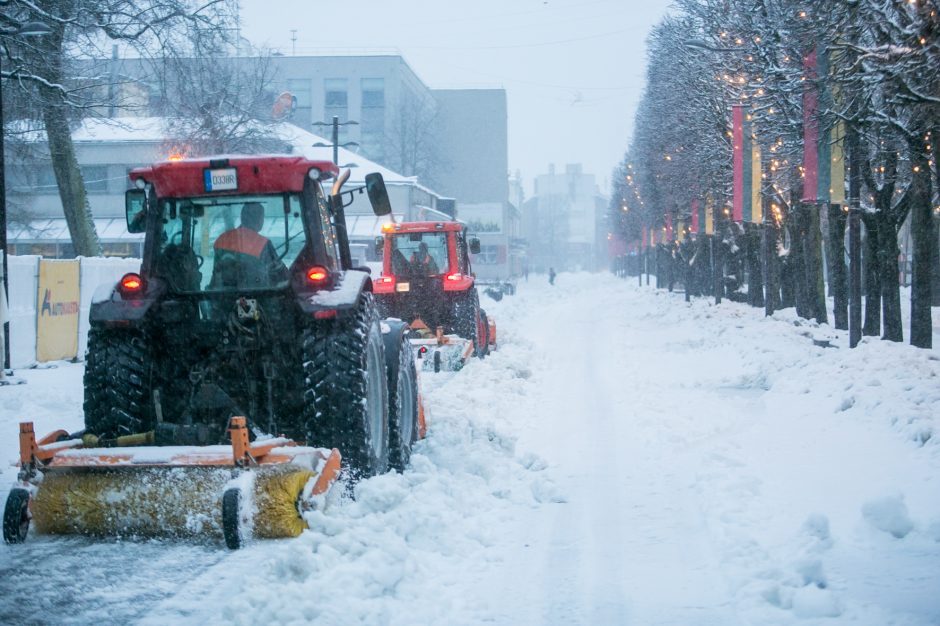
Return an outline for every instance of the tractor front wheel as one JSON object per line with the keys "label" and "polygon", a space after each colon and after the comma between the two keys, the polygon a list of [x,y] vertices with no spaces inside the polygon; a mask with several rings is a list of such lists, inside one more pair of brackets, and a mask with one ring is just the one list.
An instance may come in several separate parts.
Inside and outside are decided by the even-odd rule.
{"label": "tractor front wheel", "polygon": [[388,374],[389,404],[389,454],[391,467],[402,472],[410,461],[412,446],[417,437],[418,402],[417,373],[414,358],[408,337],[407,324],[389,320],[384,323],[389,326],[389,332],[385,334],[386,363]]}
{"label": "tractor front wheel", "polygon": [[3,517],[3,537],[4,541],[11,544],[24,542],[27,536],[30,522],[29,503],[30,495],[28,490],[16,487],[10,490],[5,506]]}

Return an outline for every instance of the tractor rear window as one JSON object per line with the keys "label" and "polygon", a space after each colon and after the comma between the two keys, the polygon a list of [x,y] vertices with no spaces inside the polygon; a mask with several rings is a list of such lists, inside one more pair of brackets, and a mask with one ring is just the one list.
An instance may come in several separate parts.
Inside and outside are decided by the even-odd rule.
{"label": "tractor rear window", "polygon": [[446,271],[448,267],[447,238],[446,233],[441,232],[427,233],[416,232],[396,234],[392,237],[391,258],[392,271],[395,275],[404,276],[421,276],[437,275]]}
{"label": "tractor rear window", "polygon": [[203,197],[161,200],[163,227],[155,272],[166,279],[173,290],[179,292],[219,291],[276,288],[286,286],[288,281],[288,269],[301,250],[305,242],[301,212],[301,202],[298,194],[249,196]]}

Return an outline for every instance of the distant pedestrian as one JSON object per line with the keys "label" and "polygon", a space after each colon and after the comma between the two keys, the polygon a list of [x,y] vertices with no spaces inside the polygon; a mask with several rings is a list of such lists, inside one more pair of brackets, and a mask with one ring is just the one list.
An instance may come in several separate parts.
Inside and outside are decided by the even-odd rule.
{"label": "distant pedestrian", "polygon": [[556,276],[556,273],[553,267],[550,267],[549,272],[549,279],[550,285],[554,285],[555,280]]}

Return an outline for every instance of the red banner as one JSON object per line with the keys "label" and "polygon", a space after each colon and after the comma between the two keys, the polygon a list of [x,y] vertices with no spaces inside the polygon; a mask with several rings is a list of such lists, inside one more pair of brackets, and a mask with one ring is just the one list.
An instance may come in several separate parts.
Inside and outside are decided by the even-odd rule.
{"label": "red banner", "polygon": [[691,207],[691,223],[690,232],[699,233],[699,213],[700,207],[699,200],[696,198],[692,200]]}
{"label": "red banner", "polygon": [[818,106],[818,96],[816,84],[817,74],[817,59],[815,49],[805,57],[803,66],[806,86],[803,93],[803,194],[802,201],[813,203],[817,202],[818,172],[818,147],[819,135],[817,114]]}
{"label": "red banner", "polygon": [[732,112],[733,170],[733,192],[732,215],[733,221],[738,222],[743,221],[744,187],[744,111],[743,105],[733,105]]}

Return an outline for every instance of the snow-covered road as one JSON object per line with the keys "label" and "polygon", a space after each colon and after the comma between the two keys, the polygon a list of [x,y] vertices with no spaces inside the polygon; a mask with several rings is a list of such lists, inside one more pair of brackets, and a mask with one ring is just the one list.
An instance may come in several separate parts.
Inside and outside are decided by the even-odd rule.
{"label": "snow-covered road", "polygon": [[[432,420],[428,439],[418,444],[410,470],[361,482],[355,497],[308,517],[312,530],[295,540],[257,542],[233,554],[216,545],[116,542],[31,537],[25,546],[0,546],[0,623],[569,624],[938,624],[940,614],[940,353],[867,339],[854,352],[845,348],[846,337],[783,313],[765,320],[761,311],[730,303],[682,302],[682,295],[658,292],[607,276],[563,274],[553,289],[536,277],[514,297],[484,304],[500,326],[500,351],[456,374],[425,375],[423,382]],[[81,365],[62,364],[58,369],[25,372],[29,385],[0,389],[0,463],[15,459],[16,420],[32,417],[40,430],[81,427]],[[837,348],[814,347],[812,337],[830,335]],[[15,472],[4,469],[0,493],[3,498]]]}

